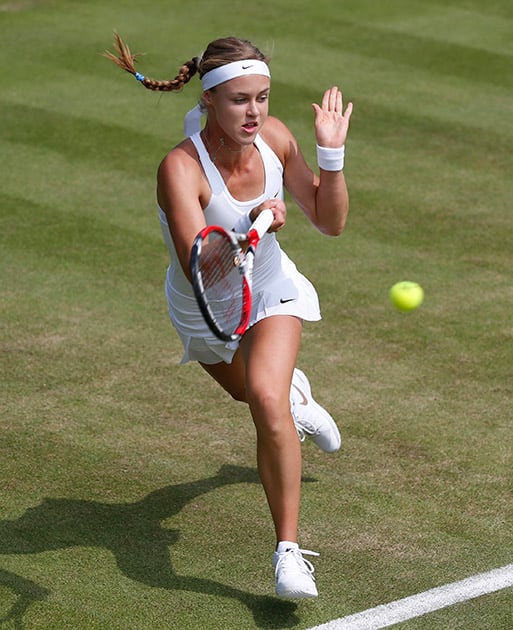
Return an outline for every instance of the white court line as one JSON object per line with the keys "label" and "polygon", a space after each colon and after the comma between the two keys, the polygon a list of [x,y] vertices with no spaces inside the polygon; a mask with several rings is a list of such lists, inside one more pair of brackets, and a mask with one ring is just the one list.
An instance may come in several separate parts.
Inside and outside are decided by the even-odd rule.
{"label": "white court line", "polygon": [[311,630],[378,630],[446,607],[513,586],[513,563],[501,568],[472,576],[466,579],[439,587],[411,596],[382,605],[323,624],[307,629]]}

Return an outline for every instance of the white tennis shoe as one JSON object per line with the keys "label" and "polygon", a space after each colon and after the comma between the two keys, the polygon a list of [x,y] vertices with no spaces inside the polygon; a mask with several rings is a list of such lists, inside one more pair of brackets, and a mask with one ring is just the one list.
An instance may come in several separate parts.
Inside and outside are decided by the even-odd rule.
{"label": "white tennis shoe", "polygon": [[320,449],[329,453],[337,451],[341,445],[341,437],[337,426],[330,414],[313,399],[310,384],[305,374],[300,370],[296,368],[293,374],[290,397],[291,401],[291,412],[300,441],[304,441],[305,437],[309,436]]}
{"label": "white tennis shoe", "polygon": [[315,552],[299,549],[297,544],[294,545],[290,544],[290,547],[283,551],[276,551],[273,555],[273,564],[275,572],[275,576],[276,594],[280,597],[288,599],[300,599],[317,597],[318,593],[313,574],[315,569],[311,563],[303,557],[303,554],[308,555],[318,556],[319,554]]}

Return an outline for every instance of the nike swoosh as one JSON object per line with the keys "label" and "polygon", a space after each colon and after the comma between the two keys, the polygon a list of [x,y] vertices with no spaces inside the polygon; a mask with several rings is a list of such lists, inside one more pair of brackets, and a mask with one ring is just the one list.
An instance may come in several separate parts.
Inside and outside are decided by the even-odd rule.
{"label": "nike swoosh", "polygon": [[283,304],[290,302],[295,300],[295,298],[283,299],[284,298],[280,299],[280,303]]}
{"label": "nike swoosh", "polygon": [[252,65],[242,66],[243,71],[244,70],[248,69],[252,67],[253,67],[254,64],[250,64]]}
{"label": "nike swoosh", "polygon": [[304,393],[294,384],[292,384],[292,387],[294,387],[300,395],[302,399],[300,403],[302,405],[306,406],[308,403],[308,401]]}

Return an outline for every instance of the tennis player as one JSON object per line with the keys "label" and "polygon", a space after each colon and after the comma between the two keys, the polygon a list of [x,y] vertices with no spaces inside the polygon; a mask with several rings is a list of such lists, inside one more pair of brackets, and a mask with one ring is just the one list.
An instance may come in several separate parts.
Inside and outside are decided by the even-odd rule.
{"label": "tennis player", "polygon": [[[345,144],[353,105],[349,103],[344,111],[341,91],[336,86],[326,90],[320,104],[313,104],[319,175],[308,166],[294,136],[282,122],[268,114],[271,83],[268,59],[251,43],[231,36],[210,42],[202,56],[186,62],[173,80],[156,81],[135,71],[136,57],[116,34],[116,54],[104,54],[135,77],[148,90],[178,91],[198,73],[202,90],[199,104],[185,116],[185,138],[163,158],[157,173],[157,197],[164,238],[171,256],[165,286],[170,318],[184,345],[183,363],[196,360],[234,399],[248,404],[256,428],[258,469],[274,523],[277,543],[273,556],[276,595],[292,599],[317,597],[313,565],[304,555],[319,555],[299,548],[297,541],[301,483],[301,441],[308,435],[326,453],[339,450],[341,439],[333,417],[313,399],[308,378],[296,366],[304,321],[320,320],[319,298],[313,286],[298,270],[279,245],[275,235],[286,223],[286,207],[283,200],[284,185],[307,219],[323,234],[337,236],[343,231],[348,211],[348,195],[343,170]],[[250,327],[239,342],[223,342],[211,333],[199,310],[190,283],[190,252],[195,235],[206,225],[215,224],[244,233],[263,208],[271,208],[275,218],[256,255],[253,282],[253,308]]]}

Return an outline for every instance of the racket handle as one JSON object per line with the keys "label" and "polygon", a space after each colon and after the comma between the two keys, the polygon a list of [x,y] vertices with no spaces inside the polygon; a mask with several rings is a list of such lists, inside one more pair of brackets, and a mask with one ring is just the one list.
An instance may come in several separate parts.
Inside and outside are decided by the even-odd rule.
{"label": "racket handle", "polygon": [[274,216],[272,210],[267,208],[260,213],[251,226],[250,230],[256,230],[260,239],[265,234],[271,225],[274,219]]}

